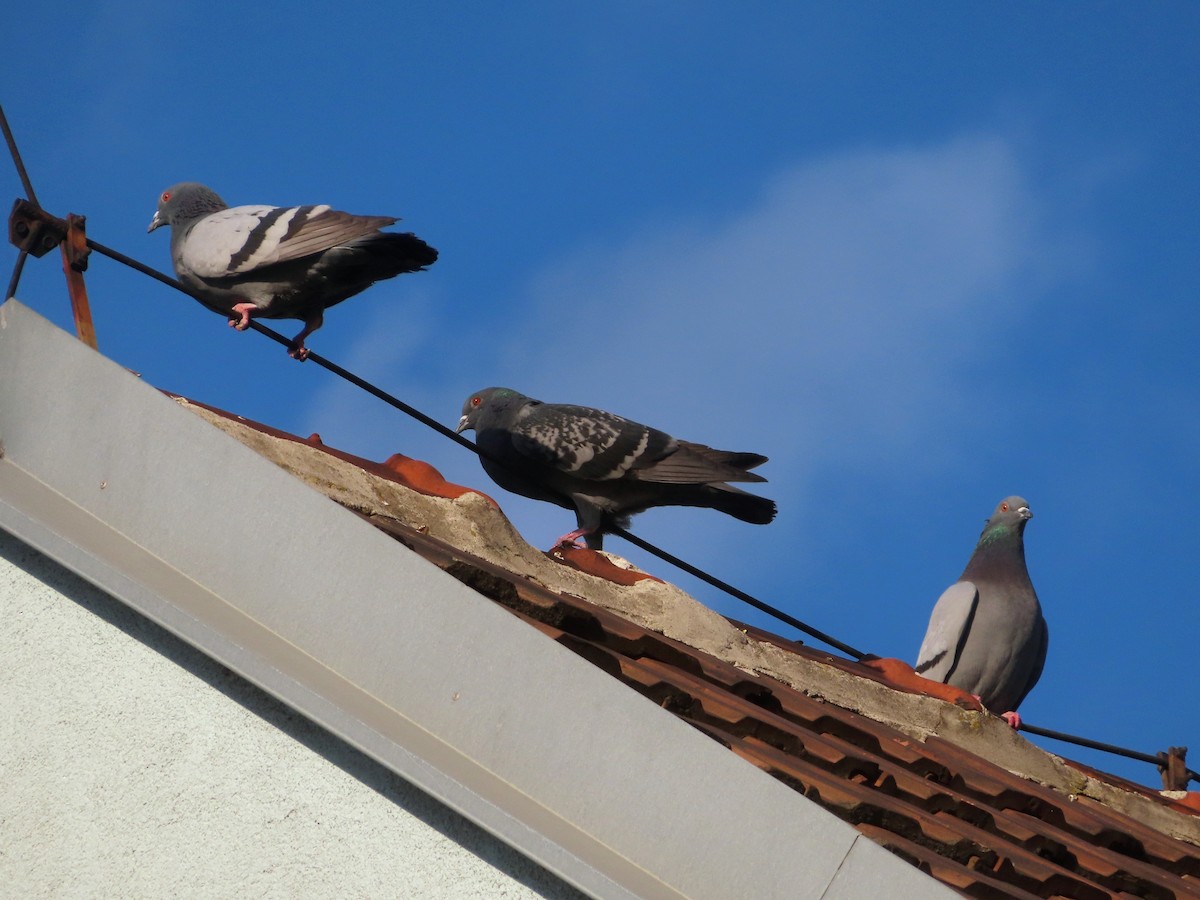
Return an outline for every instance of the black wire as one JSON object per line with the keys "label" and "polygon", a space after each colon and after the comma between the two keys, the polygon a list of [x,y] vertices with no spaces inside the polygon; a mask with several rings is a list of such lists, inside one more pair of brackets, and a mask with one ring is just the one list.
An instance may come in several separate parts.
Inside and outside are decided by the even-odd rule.
{"label": "black wire", "polygon": [[620,527],[614,526],[609,531],[646,551],[742,601],[843,652],[857,660],[861,660],[868,655],[808,625],[696,567]]}
{"label": "black wire", "polygon": [[[27,199],[36,206],[40,206],[17,146],[2,105],[0,103],[0,128],[3,132],[10,154],[26,193]],[[15,296],[28,254],[26,250],[22,249],[19,254],[11,277],[5,299]]]}
{"label": "black wire", "polygon": [[[310,352],[308,359],[327,369],[407,414],[478,455],[479,451],[476,445],[470,440],[434,419],[348,371],[315,353]],[[291,341],[282,341],[290,346]]]}
{"label": "black wire", "polygon": [[[866,654],[816,629],[715,577],[621,528],[613,528],[612,532],[684,571],[821,641],[857,659],[862,659]],[[475,443],[413,407],[318,354],[310,351],[308,360],[330,371],[405,413],[476,454],[481,455]],[[148,275],[203,302],[203,297],[177,281],[134,259],[88,239],[88,246],[98,252]],[[251,319],[249,327],[288,347],[292,346],[292,342],[278,333]]]}
{"label": "black wire", "polygon": [[[694,566],[622,528],[613,526],[612,533],[728,594],[858,660],[864,659],[866,654],[816,629]],[[475,443],[413,407],[311,350],[308,359],[403,412],[478,455],[482,455]],[[1045,729],[1022,722],[1021,731],[1161,766],[1164,758],[1085,738]],[[178,281],[136,260],[90,239],[86,239],[89,248],[203,302],[204,298]],[[0,122],[9,150],[30,202],[40,207],[1,105]],[[293,341],[252,319],[248,327],[288,348],[293,347]],[[28,253],[21,249],[17,259],[6,297],[14,297]],[[1200,782],[1200,774],[1190,769],[1184,769],[1191,780]]]}
{"label": "black wire", "polygon": [[[764,602],[622,528],[613,526],[611,532],[660,559],[857,660],[862,660],[867,654],[827,634]],[[474,453],[482,455],[476,444],[438,421],[311,350],[308,359],[419,421]],[[1154,764],[1162,763],[1158,757],[1098,741],[1041,728],[1023,722],[1020,729],[1030,733]],[[203,302],[203,297],[176,280],[128,256],[89,239],[87,243],[90,248]],[[286,347],[292,347],[291,340],[251,319],[249,327]],[[1189,776],[1199,782],[1200,776],[1188,769]]]}
{"label": "black wire", "polygon": [[[438,421],[318,354],[310,351],[306,359],[330,371],[414,418],[448,438],[477,453],[474,443],[458,434]],[[178,281],[132,258],[88,238],[89,248],[137,270],[204,303],[204,296]],[[290,349],[294,342],[251,318],[248,327]]]}
{"label": "black wire", "polygon": [[15,297],[25,262],[28,256],[28,252],[22,248],[19,253],[13,271],[5,298]]}
{"label": "black wire", "polygon": [[0,127],[3,131],[8,148],[29,201],[40,208],[37,198],[26,170],[2,106],[0,104]]}
{"label": "black wire", "polygon": [[[414,418],[448,438],[477,453],[475,444],[438,421],[311,350],[306,359],[330,371]],[[177,280],[171,278],[132,258],[88,238],[88,246],[95,251],[133,268],[204,303],[203,296],[187,287]],[[251,318],[248,327],[290,349],[294,342]]]}
{"label": "black wire", "polygon": [[[1077,745],[1120,756],[1161,766],[1164,760],[1162,756],[1153,755],[1086,738],[1067,734],[1035,726],[1022,722],[1019,730],[1032,734]],[[1185,770],[1190,779],[1200,782],[1200,775],[1189,768]]]}
{"label": "black wire", "polygon": [[[816,629],[694,566],[621,528],[613,528],[612,532],[648,552],[709,584],[816,639],[857,659],[862,659],[866,654]],[[480,451],[473,442],[413,407],[311,350],[307,359],[348,381],[478,455]],[[204,302],[204,298],[181,283],[142,263],[91,239],[86,239],[89,248]],[[26,190],[28,200],[40,208],[7,121],[0,106],[0,120],[10,152]],[[248,327],[289,348],[294,344],[289,339],[251,319]],[[27,255],[23,250],[17,261],[8,296],[13,296]]]}
{"label": "black wire", "polygon": [[[649,553],[814,638],[858,660],[868,655],[816,629],[694,566],[622,528],[613,526],[611,532]],[[308,359],[405,413],[478,455],[482,455],[475,443],[413,407],[318,354],[310,352]],[[1160,766],[1164,760],[1160,757],[1086,738],[1042,728],[1022,722],[1020,730],[1036,735]],[[88,247],[203,302],[203,297],[176,280],[128,256],[88,238]],[[249,327],[288,348],[292,347],[293,341],[251,319]],[[1191,780],[1200,782],[1200,775],[1188,768],[1187,774]]]}

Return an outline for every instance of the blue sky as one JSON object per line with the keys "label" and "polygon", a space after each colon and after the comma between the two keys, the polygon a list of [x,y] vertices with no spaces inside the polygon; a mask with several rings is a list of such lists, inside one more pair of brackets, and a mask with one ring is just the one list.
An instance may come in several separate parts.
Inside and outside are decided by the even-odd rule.
{"label": "blue sky", "polygon": [[[934,600],[961,572],[987,515],[1002,496],[1021,492],[1033,506],[1026,556],[1052,632],[1045,674],[1021,710],[1029,722],[1149,751],[1200,743],[1195,686],[1200,420],[1198,276],[1200,8],[1192,2],[1012,4],[713,4],[709,3],[312,5],[112,3],[16,12],[12,33],[41,65],[5,66],[0,95],[44,207],[86,214],[93,239],[169,270],[167,233],[145,234],[159,191],[178,180],[205,181],[232,204],[328,203],[351,212],[395,215],[442,252],[433,270],[388,281],[331,311],[309,346],[451,425],[469,391],[499,383],[545,400],[600,406],[691,440],[770,455],[763,491],[780,504],[777,522],[759,529],[706,510],[652,510],[634,521],[636,532],[842,640],[881,655],[914,659]],[[574,524],[571,514],[496,490],[466,452],[253,333],[238,334],[190,299],[95,256],[87,277],[101,350],[158,386],[377,460],[397,451],[433,462],[451,479],[492,492],[530,542],[543,547]],[[71,318],[56,256],[29,263],[18,296],[66,328]],[[718,610],[774,629],[769,621],[612,538],[608,548],[676,581]],[[1044,741],[1044,747],[1150,784],[1153,768]],[[1,165],[11,196],[22,193],[15,172]],[[5,284],[17,251],[0,251]]]}

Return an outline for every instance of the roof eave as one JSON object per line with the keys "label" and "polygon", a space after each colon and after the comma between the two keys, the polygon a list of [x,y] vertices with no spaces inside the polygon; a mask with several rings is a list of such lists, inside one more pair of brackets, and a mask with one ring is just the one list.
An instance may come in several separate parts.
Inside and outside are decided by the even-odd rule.
{"label": "roof eave", "polygon": [[13,300],[0,307],[0,525],[293,707],[576,886],[596,896],[849,896],[864,884],[909,885],[913,895],[934,896],[948,889],[878,847],[847,825],[534,631],[419,557],[253,453]]}

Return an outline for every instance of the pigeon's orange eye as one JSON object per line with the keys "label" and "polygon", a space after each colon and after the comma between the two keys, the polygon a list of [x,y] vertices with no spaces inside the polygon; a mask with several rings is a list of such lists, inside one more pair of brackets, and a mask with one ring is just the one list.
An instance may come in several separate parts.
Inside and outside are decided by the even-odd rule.
{"label": "pigeon's orange eye", "polygon": [[162,202],[166,202],[170,200],[171,195],[169,191],[163,193],[161,198]]}
{"label": "pigeon's orange eye", "polygon": [[1001,506],[1001,511],[1008,511],[1010,506],[1006,503],[1002,503]]}
{"label": "pigeon's orange eye", "polygon": [[480,397],[476,396],[471,399],[471,404],[473,407],[477,407],[481,401]]}

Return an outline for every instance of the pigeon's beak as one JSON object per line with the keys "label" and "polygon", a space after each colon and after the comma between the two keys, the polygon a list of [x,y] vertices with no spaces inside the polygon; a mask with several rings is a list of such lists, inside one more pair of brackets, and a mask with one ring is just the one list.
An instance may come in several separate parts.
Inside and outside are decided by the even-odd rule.
{"label": "pigeon's beak", "polygon": [[1022,518],[1027,520],[1032,518],[1033,514],[1031,510],[1027,507],[1022,506],[1017,511]]}
{"label": "pigeon's beak", "polygon": [[161,226],[167,224],[160,217],[157,210],[151,221],[147,230],[147,234]]}
{"label": "pigeon's beak", "polygon": [[460,434],[469,427],[468,424],[468,419],[467,415],[461,416],[456,428],[455,431]]}

